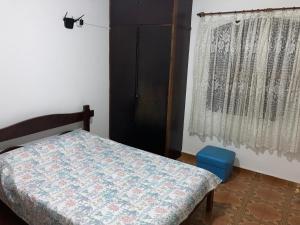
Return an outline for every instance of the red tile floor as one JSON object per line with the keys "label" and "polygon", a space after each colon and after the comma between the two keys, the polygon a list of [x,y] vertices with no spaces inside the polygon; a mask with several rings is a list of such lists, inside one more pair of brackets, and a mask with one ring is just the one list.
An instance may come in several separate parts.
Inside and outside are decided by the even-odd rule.
{"label": "red tile floor", "polygon": [[[183,225],[300,225],[300,184],[293,183],[268,176],[245,170],[235,168],[231,178],[228,182],[219,186],[215,192],[215,199],[213,211],[210,215],[205,213],[205,200]],[[0,225],[26,225],[5,206],[0,201]],[[195,156],[184,154],[179,160],[191,164],[195,164]]]}
{"label": "red tile floor", "polygon": [[[213,211],[211,215],[206,215],[203,205],[198,209],[184,225],[300,225],[300,184],[294,183],[242,169],[234,168],[233,173],[229,181],[219,186],[215,192],[214,205]],[[195,165],[195,156],[185,154],[178,160]]]}

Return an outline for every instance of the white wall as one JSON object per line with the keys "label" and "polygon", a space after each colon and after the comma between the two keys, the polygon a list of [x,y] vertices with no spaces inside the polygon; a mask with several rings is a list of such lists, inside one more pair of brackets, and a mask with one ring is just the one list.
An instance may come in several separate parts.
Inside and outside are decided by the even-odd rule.
{"label": "white wall", "polygon": [[[183,143],[183,151],[191,154],[195,154],[200,149],[204,146],[210,144],[222,147],[222,144],[215,140],[209,141],[203,143],[195,136],[189,136],[188,129],[190,115],[192,96],[192,89],[193,63],[194,49],[199,19],[196,14],[203,11],[205,12],[226,11],[250,9],[262,8],[279,7],[300,6],[299,0],[250,0],[209,0],[211,1],[203,0],[194,0],[192,16],[192,28],[190,50],[188,76],[186,100],[185,121]],[[238,149],[232,146],[228,149],[234,150],[237,155],[237,159],[235,163],[237,166],[270,175],[300,183],[300,162],[296,160],[292,161],[288,161],[285,157],[280,157],[275,154],[272,155],[267,152],[263,154],[257,154],[251,150],[243,147]]]}
{"label": "white wall", "polygon": [[95,116],[91,127],[92,131],[104,137],[108,137],[109,99],[109,30],[92,26],[76,27],[71,31],[64,28],[62,19],[66,12],[75,17],[85,14],[84,22],[109,27],[109,0],[1,0],[0,4],[1,14],[0,51],[0,128],[25,119],[45,114],[81,111],[83,104],[90,104],[91,108],[95,110]]}

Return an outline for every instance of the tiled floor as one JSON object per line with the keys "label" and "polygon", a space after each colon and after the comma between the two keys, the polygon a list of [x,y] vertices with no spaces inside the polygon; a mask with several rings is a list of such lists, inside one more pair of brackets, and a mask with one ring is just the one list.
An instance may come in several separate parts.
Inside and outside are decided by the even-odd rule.
{"label": "tiled floor", "polygon": [[[198,209],[184,225],[300,225],[300,185],[272,177],[241,169],[235,168],[231,178],[228,182],[219,186],[215,192],[214,207],[213,211],[211,215],[206,215],[202,205]],[[195,158],[196,157],[184,154],[179,160],[192,164],[195,164]]]}
{"label": "tiled floor", "polygon": [[[238,169],[234,169],[231,179],[226,183],[219,186],[215,192],[215,201],[213,211],[211,215],[207,215],[204,208],[205,204],[204,202],[183,225],[300,225],[300,185],[249,171]],[[0,225],[27,225],[19,219],[6,207],[0,203]],[[180,160],[191,164],[195,164],[195,156],[183,155]]]}

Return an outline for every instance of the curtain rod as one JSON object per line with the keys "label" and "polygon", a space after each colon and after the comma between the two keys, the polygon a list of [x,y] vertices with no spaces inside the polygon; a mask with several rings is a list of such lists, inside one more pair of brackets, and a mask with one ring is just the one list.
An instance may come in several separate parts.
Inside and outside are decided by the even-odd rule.
{"label": "curtain rod", "polygon": [[209,15],[214,15],[229,14],[244,13],[261,12],[280,11],[278,10],[296,10],[300,9],[300,7],[284,7],[280,8],[273,8],[257,9],[248,10],[234,11],[217,12],[208,12],[210,13],[201,12],[197,14],[199,17],[203,17]]}

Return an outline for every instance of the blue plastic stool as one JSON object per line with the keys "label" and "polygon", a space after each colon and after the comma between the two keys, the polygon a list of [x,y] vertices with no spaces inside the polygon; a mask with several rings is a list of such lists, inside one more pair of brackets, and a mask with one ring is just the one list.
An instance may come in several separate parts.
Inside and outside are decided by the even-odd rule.
{"label": "blue plastic stool", "polygon": [[197,166],[201,168],[205,169],[213,173],[219,177],[223,182],[227,181],[230,176],[232,171],[232,167],[235,159],[235,152],[230,151],[226,149],[221,148],[212,146],[206,146],[198,152],[196,156],[197,162]]}

